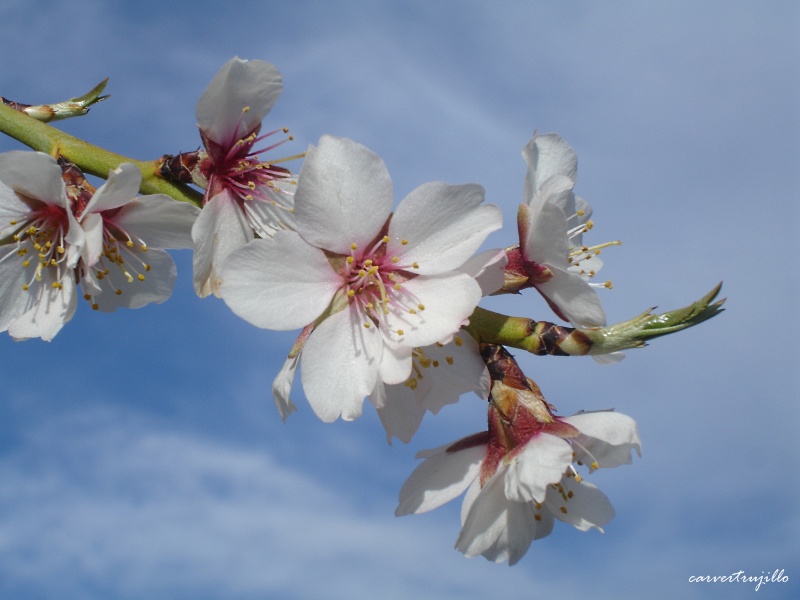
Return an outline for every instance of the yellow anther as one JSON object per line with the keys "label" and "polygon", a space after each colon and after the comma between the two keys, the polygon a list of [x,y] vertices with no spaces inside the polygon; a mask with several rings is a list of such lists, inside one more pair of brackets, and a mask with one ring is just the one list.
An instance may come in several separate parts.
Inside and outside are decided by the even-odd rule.
{"label": "yellow anther", "polygon": [[409,243],[408,240],[401,240],[401,244],[403,245],[407,245]]}
{"label": "yellow anther", "polygon": [[346,260],[347,263],[351,265],[353,264],[355,260],[353,256],[348,256]]}
{"label": "yellow anther", "polygon": [[579,483],[582,481],[582,476],[578,474],[575,474],[575,480],[578,484]]}
{"label": "yellow anther", "polygon": [[574,495],[574,492],[570,490],[570,491],[567,492],[567,497],[571,499]]}
{"label": "yellow anther", "polygon": [[15,220],[13,220],[8,223],[11,225],[16,225],[17,223],[17,221]]}
{"label": "yellow anther", "polygon": [[250,111],[250,107],[249,106],[245,106],[242,108],[242,112],[245,113],[249,112]]}
{"label": "yellow anther", "polygon": [[148,264],[144,264],[145,271],[148,272],[151,270],[151,266]]}
{"label": "yellow anther", "polygon": [[589,220],[585,225],[585,230],[587,231],[592,229],[594,225],[593,221],[591,220]]}
{"label": "yellow anther", "polygon": [[367,267],[368,267],[372,266],[373,262],[372,259],[368,259],[364,262],[364,266]]}
{"label": "yellow anther", "polygon": [[455,336],[453,340],[454,344],[459,347],[463,345],[463,341],[460,337],[456,336]]}
{"label": "yellow anther", "polygon": [[382,238],[382,242],[384,243],[388,243],[390,240],[391,239],[387,236],[385,236]]}
{"label": "yellow anther", "polygon": [[419,266],[417,262],[413,262],[412,264],[412,268],[417,269],[419,269]]}
{"label": "yellow anther", "polygon": [[145,280],[145,276],[143,274],[139,274],[137,277],[139,281],[143,281]]}
{"label": "yellow anther", "polygon": [[434,368],[438,367],[440,363],[439,362],[438,360],[434,360],[433,359],[432,364]]}
{"label": "yellow anther", "polygon": [[453,357],[449,356],[448,356],[444,358],[448,364],[452,366],[454,362],[454,361]]}
{"label": "yellow anther", "polygon": [[83,298],[87,301],[91,300],[91,295],[87,294],[85,294],[84,293]]}
{"label": "yellow anther", "polygon": [[129,239],[126,243],[126,246],[130,248],[134,246],[134,243],[130,240]]}
{"label": "yellow anther", "polygon": [[351,246],[351,250],[356,250],[357,248],[358,247],[356,243],[352,243]]}
{"label": "yellow anther", "polygon": [[408,313],[413,315],[417,314],[417,311],[414,309],[409,309]]}
{"label": "yellow anther", "polygon": [[403,336],[404,334],[404,330],[398,328],[397,333],[399,336]]}
{"label": "yellow anther", "polygon": [[116,289],[118,290],[115,290],[115,294],[118,295],[120,295],[124,292],[120,289]]}
{"label": "yellow anther", "polygon": [[355,295],[355,294],[354,290],[350,289],[347,291],[347,295],[349,298],[353,298]]}
{"label": "yellow anther", "polygon": [[393,286],[393,287],[396,291],[400,291],[402,288],[402,287],[399,283],[395,283]]}
{"label": "yellow anther", "polygon": [[23,267],[27,268],[30,264],[30,261],[28,260],[26,260],[22,262],[23,266]]}
{"label": "yellow anther", "polygon": [[577,216],[583,216],[585,213],[585,211],[581,209],[576,212]]}
{"label": "yellow anther", "polygon": [[368,329],[369,327],[370,329],[370,323],[364,323],[363,326]]}
{"label": "yellow anther", "polygon": [[364,269],[361,269],[358,273],[359,277],[363,278],[366,277],[367,273]]}
{"label": "yellow anther", "polygon": [[28,284],[23,284],[22,287],[23,290],[26,291],[30,288],[29,287]]}
{"label": "yellow anther", "polygon": [[417,308],[418,310],[423,311],[425,310],[425,306],[422,304],[418,304]]}
{"label": "yellow anther", "polygon": [[560,510],[563,514],[567,514],[567,508],[561,505]]}
{"label": "yellow anther", "polygon": [[411,388],[409,389],[415,390],[417,386],[417,380],[414,378],[410,378],[405,382],[405,386]]}
{"label": "yellow anther", "polygon": [[65,248],[61,246],[58,246],[56,249],[56,251],[60,254],[64,254],[65,252]]}
{"label": "yellow anther", "polygon": [[592,469],[599,469],[599,464],[595,461],[593,461],[590,466],[591,466]]}
{"label": "yellow anther", "polygon": [[91,307],[93,310],[97,310],[99,309],[99,305],[97,303],[93,303],[91,306]]}
{"label": "yellow anther", "polygon": [[51,286],[55,289],[62,289],[63,287],[61,283],[57,281],[56,281],[51,284]]}
{"label": "yellow anther", "polygon": [[251,181],[249,181],[247,185],[251,190],[255,190],[256,186],[255,182]]}
{"label": "yellow anther", "polygon": [[379,270],[379,267],[377,266],[373,266],[369,268],[368,274],[371,276],[373,276],[377,274]]}
{"label": "yellow anther", "polygon": [[399,257],[395,256],[391,259],[391,261],[394,265],[395,264],[399,262]]}
{"label": "yellow anther", "polygon": [[611,281],[609,280],[603,284],[604,287],[608,289],[612,289],[613,287],[613,285]]}

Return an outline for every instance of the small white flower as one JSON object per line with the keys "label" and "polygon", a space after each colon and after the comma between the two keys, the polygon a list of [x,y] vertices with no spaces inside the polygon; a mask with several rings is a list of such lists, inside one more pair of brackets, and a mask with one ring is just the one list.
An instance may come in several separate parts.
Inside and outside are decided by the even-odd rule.
{"label": "small white flower", "polygon": [[266,138],[283,130],[277,130],[260,136],[261,122],[274,105],[282,90],[281,76],[276,67],[264,61],[233,58],[221,68],[199,100],[196,113],[198,125],[206,150],[196,170],[204,180],[200,182],[206,188],[203,210],[192,232],[195,244],[194,265],[194,281],[196,293],[202,297],[212,293],[217,294],[219,285],[218,266],[229,253],[257,236],[268,237],[280,228],[293,228],[293,195],[296,178],[286,169],[259,159],[257,155],[273,149],[286,140],[264,147],[256,147]]}
{"label": "small white flower", "polygon": [[[473,311],[481,296],[481,288],[473,277],[458,271],[491,232],[501,227],[501,214],[495,206],[483,205],[483,189],[476,185],[425,184],[410,193],[392,214],[393,193],[391,180],[382,159],[366,148],[349,140],[323,136],[317,147],[310,147],[299,177],[295,200],[296,231],[279,231],[272,238],[256,240],[230,255],[223,265],[221,295],[235,313],[258,327],[281,330],[313,326],[302,348],[301,375],[305,394],[318,416],[325,421],[356,418],[361,414],[363,399],[374,390],[379,380],[389,384],[406,381],[412,369],[412,349],[442,342],[453,336]],[[286,392],[284,406],[289,411],[287,378],[283,376],[280,388]],[[283,374],[290,375],[296,365],[288,362]]]}
{"label": "small white flower", "polygon": [[159,248],[191,247],[190,229],[199,209],[160,195],[135,198],[142,177],[134,165],[124,164],[109,174],[108,181],[95,192],[87,202],[69,197],[60,166],[49,155],[32,152],[8,152],[0,156],[0,331],[7,330],[14,339],[40,338],[50,341],[72,317],[77,305],[77,282],[81,283],[86,300],[96,309],[110,311],[120,306],[136,308],[152,302],[162,302],[170,296],[175,276],[174,264],[168,254]]}
{"label": "small white flower", "polygon": [[[461,514],[462,528],[455,547],[469,557],[480,554],[495,562],[509,561],[513,566],[525,553],[531,542],[550,533],[555,519],[568,523],[583,531],[593,528],[600,530],[615,514],[607,497],[594,486],[582,480],[572,462],[589,465],[591,469],[629,464],[631,449],[640,452],[640,443],[635,423],[630,417],[609,411],[582,413],[547,423],[537,422],[528,413],[525,423],[517,423],[518,431],[508,430],[497,410],[490,408],[490,426],[488,431],[418,454],[424,460],[409,477],[400,491],[397,515],[416,514],[434,509],[466,492]],[[509,431],[513,439],[509,448]]]}

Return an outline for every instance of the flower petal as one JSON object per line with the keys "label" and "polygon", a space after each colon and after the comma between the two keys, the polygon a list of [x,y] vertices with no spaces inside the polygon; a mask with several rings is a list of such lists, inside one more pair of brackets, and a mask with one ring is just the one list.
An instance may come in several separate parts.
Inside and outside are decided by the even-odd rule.
{"label": "flower petal", "polygon": [[290,398],[291,389],[297,367],[302,353],[298,353],[293,356],[288,357],[272,385],[272,391],[276,406],[281,417],[284,422],[291,413],[297,410],[296,406]]}
{"label": "flower petal", "polygon": [[395,512],[396,516],[425,513],[459,496],[477,478],[481,463],[486,453],[486,444],[481,444],[453,452],[447,452],[448,448],[455,444],[451,443],[424,452],[425,459],[412,473],[403,485],[399,494],[399,503]]}
{"label": "flower petal", "polygon": [[599,298],[593,287],[584,279],[580,276],[571,272],[552,268],[553,277],[549,281],[536,285],[536,289],[541,293],[550,304],[557,308],[556,312],[565,318],[576,327],[603,327],[606,323],[606,317]]}
{"label": "flower petal", "polygon": [[108,220],[144,243],[149,247],[166,249],[192,248],[194,244],[192,238],[192,228],[201,212],[199,208],[188,203],[176,201],[165,195],[157,194],[138,197],[125,206]]}
{"label": "flower petal", "polygon": [[233,251],[253,239],[254,235],[236,201],[229,196],[227,192],[222,192],[213,198],[205,205],[192,228],[192,238],[194,242],[193,269],[194,288],[198,296],[204,297],[212,293],[218,296],[221,283],[218,271],[223,260]]}
{"label": "flower petal", "polygon": [[280,231],[272,238],[254,240],[229,255],[220,270],[222,282],[219,292],[230,309],[239,316],[257,327],[278,330],[296,329],[310,324],[322,314],[341,285],[341,278],[334,272],[322,251],[308,244],[294,232]]}
{"label": "flower petal", "polygon": [[316,147],[310,146],[299,175],[297,189],[294,196],[297,231],[312,245],[341,254],[350,254],[353,243],[361,248],[374,241],[390,215],[393,201],[393,187],[388,171],[380,157],[362,145],[347,139],[323,136]]}
{"label": "flower petal", "polygon": [[441,276],[420,276],[403,283],[403,305],[391,306],[382,328],[384,335],[402,345],[412,347],[424,347],[444,340],[456,333],[473,312],[481,297],[481,288],[474,279],[462,273],[452,272]]}
{"label": "flower petal", "polygon": [[332,422],[341,416],[343,420],[353,420],[361,415],[364,398],[373,391],[377,382],[378,365],[380,361],[383,344],[379,331],[374,327],[365,328],[360,314],[353,304],[346,309],[338,312],[325,319],[318,325],[305,343],[301,368],[301,378],[306,396],[317,416],[325,422]]}
{"label": "flower petal", "polygon": [[0,239],[6,238],[21,228],[27,220],[31,208],[26,204],[22,202],[15,192],[0,181]]}
{"label": "flower petal", "polygon": [[422,274],[438,274],[455,269],[465,263],[480,246],[491,232],[498,230],[502,224],[502,215],[500,209],[493,205],[482,205],[485,190],[476,184],[450,185],[439,182],[431,182],[416,188],[401,202],[392,218],[389,228],[389,241],[387,251],[399,257],[402,264],[418,263],[419,267],[414,267],[414,272]]}
{"label": "flower petal", "polygon": [[17,193],[44,203],[66,208],[68,203],[61,170],[56,161],[50,156],[41,152],[11,151],[0,154],[0,180]]}
{"label": "flower petal", "polygon": [[568,177],[574,182],[577,176],[577,156],[569,144],[556,134],[534,135],[530,141],[523,150],[522,154],[528,166],[525,185],[525,198],[529,199],[541,186],[543,182],[555,175],[560,175]]}
{"label": "flower petal", "polygon": [[196,112],[197,124],[206,137],[223,146],[227,146],[250,133],[260,126],[262,120],[275,104],[282,91],[282,78],[277,68],[272,64],[259,60],[245,60],[235,57],[224,65],[211,81],[198,102]]}
{"label": "flower petal", "polygon": [[635,450],[641,457],[641,443],[635,420],[626,415],[612,411],[594,411],[581,413],[558,419],[576,427],[580,433],[573,448],[576,455],[575,459],[594,468],[592,464],[596,462],[599,467],[614,467],[624,464],[631,464],[631,451]]}
{"label": "flower petal", "polygon": [[529,440],[523,450],[510,461],[505,481],[505,494],[508,499],[517,502],[542,502],[546,494],[547,486],[560,481],[565,470],[572,463],[572,447],[561,438],[544,433],[540,433]]}
{"label": "flower petal", "polygon": [[615,511],[606,495],[592,484],[584,481],[577,482],[571,477],[565,477],[560,484],[560,489],[548,488],[545,504],[556,518],[572,525],[583,532],[593,527],[603,532],[602,527],[615,517]]}
{"label": "flower petal", "polygon": [[[545,201],[538,206],[529,206],[528,226],[526,238],[522,242],[523,255],[528,259],[544,265],[567,269],[569,265],[568,260],[569,245],[567,235],[567,219],[563,211],[553,203]],[[545,191],[552,189],[551,183],[555,185],[570,182],[565,178],[561,179],[553,178],[546,182]]]}
{"label": "flower petal", "polygon": [[0,331],[6,331],[11,323],[27,310],[27,306],[30,296],[30,292],[23,289],[23,285],[28,281],[21,258],[17,253],[17,245],[0,246]]}
{"label": "flower petal", "polygon": [[465,273],[476,279],[481,288],[482,295],[487,296],[492,294],[502,288],[504,284],[504,279],[505,267],[508,261],[508,258],[504,250],[499,249],[495,249],[485,251],[470,258],[462,265],[455,270]]}
{"label": "flower petal", "polygon": [[387,436],[387,442],[391,444],[393,436],[405,443],[409,443],[421,424],[425,409],[418,404],[413,390],[405,385],[386,385],[379,380],[369,398],[376,409]]}
{"label": "flower petal", "polygon": [[[31,298],[29,302],[30,308],[10,324],[7,331],[14,339],[21,340],[39,337],[45,341],[51,341],[60,330],[72,317],[77,306],[76,285],[72,270],[57,282],[55,268],[50,267],[43,270],[41,280],[30,287]],[[61,287],[54,287],[53,283],[59,283]]]}
{"label": "flower petal", "polygon": [[83,215],[109,210],[123,206],[129,203],[137,196],[141,182],[141,173],[137,167],[131,163],[122,163],[115,169],[111,169],[106,182],[97,189],[83,211]]}

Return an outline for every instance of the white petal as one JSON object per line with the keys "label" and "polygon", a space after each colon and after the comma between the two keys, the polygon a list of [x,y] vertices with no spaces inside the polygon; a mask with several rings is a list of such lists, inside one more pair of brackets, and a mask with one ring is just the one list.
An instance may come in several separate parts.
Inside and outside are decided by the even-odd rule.
{"label": "white petal", "polygon": [[555,306],[561,314],[572,324],[577,327],[603,327],[606,323],[606,318],[599,298],[594,288],[590,285],[580,276],[570,272],[557,269],[551,269],[554,275],[549,281],[536,285],[536,289],[546,298],[548,302]]}
{"label": "white petal", "polygon": [[332,422],[341,416],[345,420],[353,420],[361,415],[364,398],[373,391],[377,382],[378,363],[380,363],[383,341],[376,327],[365,327],[360,314],[353,304],[346,309],[338,312],[325,319],[318,325],[305,343],[301,368],[301,378],[306,396],[317,416],[325,422]]}
{"label": "white petal", "polygon": [[563,439],[544,433],[539,433],[529,441],[521,452],[511,460],[505,480],[505,494],[508,499],[519,502],[542,502],[545,497],[547,486],[560,481],[564,472],[572,461],[572,447]]}
{"label": "white petal", "polygon": [[411,372],[412,366],[412,348],[409,346],[400,346],[389,340],[384,339],[384,348],[381,355],[378,374],[380,380],[388,384],[401,384],[406,381]]}
{"label": "white petal", "polygon": [[380,157],[365,147],[347,139],[323,136],[316,147],[310,146],[299,175],[297,188],[294,198],[297,230],[310,244],[341,254],[350,254],[353,242],[362,249],[374,240],[383,227],[390,214],[393,201],[393,187],[388,171]]}
{"label": "white petal", "polygon": [[287,358],[278,375],[273,382],[272,389],[274,400],[279,413],[283,421],[293,412],[297,410],[296,406],[290,398],[291,389],[295,374],[300,358],[301,353],[299,352],[293,356]]}
{"label": "white petal", "polygon": [[[102,260],[97,263],[96,269],[107,269],[108,273],[99,281],[82,283],[84,293],[93,297],[91,301],[100,312],[111,312],[119,308],[140,308],[151,303],[162,303],[171,296],[177,274],[175,264],[167,252],[159,249],[150,249],[144,252],[137,247],[129,248],[122,246],[119,251],[119,256],[122,262],[114,262]],[[95,283],[99,284],[102,293],[96,294]]]}
{"label": "white petal", "polygon": [[192,228],[192,238],[194,243],[193,270],[194,287],[198,296],[204,297],[212,293],[218,296],[221,280],[217,272],[223,260],[233,251],[253,239],[254,235],[237,203],[225,191],[213,198],[205,205]]}
{"label": "white petal", "polygon": [[[420,276],[403,283],[402,297],[403,305],[391,306],[382,329],[385,335],[405,346],[422,347],[444,340],[456,333],[473,312],[481,297],[481,289],[474,279],[462,273],[453,272],[442,276]],[[402,336],[396,333],[402,331]]]}
{"label": "white petal", "polygon": [[607,365],[615,364],[621,361],[625,358],[624,352],[614,352],[609,354],[599,354],[591,355],[593,360],[598,364],[606,366]]}
{"label": "white petal", "polygon": [[110,170],[107,181],[97,189],[83,211],[84,215],[96,212],[106,211],[126,205],[136,197],[141,183],[141,174],[138,168],[130,163],[122,163],[115,169]]}
{"label": "white petal", "polygon": [[[544,202],[540,207],[530,208],[527,234],[526,239],[522,240],[522,247],[523,255],[528,259],[544,265],[567,269],[569,265],[568,260],[569,245],[567,235],[567,219],[563,211],[555,205],[549,202]],[[553,179],[547,181],[548,189]]]}
{"label": "white petal", "polygon": [[68,203],[61,169],[52,157],[40,152],[12,151],[0,154],[0,180],[16,192],[30,198],[52,205],[66,207]]}
{"label": "white petal", "polygon": [[120,210],[117,214],[112,216],[108,220],[152,248],[172,249],[193,248],[192,227],[201,212],[199,208],[188,203],[176,201],[166,195],[158,194],[138,197]]}
{"label": "white petal", "polygon": [[293,211],[294,201],[293,197],[294,189],[291,194],[277,192],[273,189],[260,192],[273,198],[275,203],[256,199],[244,202],[243,207],[251,226],[260,237],[271,237],[278,229],[285,229],[296,230],[295,216]]}
{"label": "white petal", "polygon": [[533,515],[533,507],[530,503],[510,502],[503,492],[504,474],[502,466],[485,484],[470,508],[456,543],[456,549],[469,558],[481,554],[491,561],[501,562],[507,559],[511,565],[518,561],[528,549],[536,531],[536,522]]}
{"label": "white petal", "polygon": [[222,282],[220,293],[226,303],[237,315],[258,327],[277,330],[296,329],[308,325],[318,318],[329,305],[336,291],[342,285],[341,277],[336,274],[322,251],[308,244],[294,232],[282,231],[272,238],[254,240],[231,254],[223,264],[220,271]]}
{"label": "white petal", "polygon": [[60,330],[72,317],[77,306],[76,287],[73,273],[71,270],[60,280],[61,288],[54,288],[52,284],[56,282],[54,268],[45,268],[42,273],[42,280],[36,285],[31,287],[29,291],[32,295],[30,303],[31,308],[11,323],[8,329],[9,335],[18,340],[40,337],[43,341],[51,341]]}
{"label": "white petal", "polygon": [[579,429],[580,435],[575,441],[574,449],[577,460],[589,465],[596,461],[600,467],[613,467],[631,463],[631,451],[635,450],[641,457],[641,444],[636,422],[629,416],[611,411],[598,411],[581,413],[559,419]]}
{"label": "white petal", "polygon": [[455,444],[451,443],[424,452],[426,459],[415,469],[403,485],[399,495],[399,504],[395,512],[397,516],[427,512],[459,496],[477,478],[481,463],[486,453],[486,445],[482,444],[449,453],[445,451]]}
{"label": "white petal", "polygon": [[[6,331],[10,323],[26,311],[30,292],[23,290],[23,286],[31,275],[26,276],[21,257],[17,253],[17,245],[9,245],[0,247],[0,331]],[[35,266],[30,267],[32,273]]]}
{"label": "white petal", "polygon": [[396,385],[384,385],[382,381],[378,381],[374,390],[370,396],[370,400],[376,409],[387,436],[387,442],[391,445],[392,438],[395,437],[405,443],[409,442],[420,426],[425,410],[417,403],[414,392],[411,388],[402,384]]}
{"label": "white petal", "polygon": [[219,144],[225,146],[251,132],[259,126],[264,117],[275,104],[282,91],[282,80],[278,69],[272,64],[259,60],[245,60],[235,57],[226,63],[215,76],[200,98],[196,111],[197,122],[204,135]]}
{"label": "white petal", "polygon": [[548,488],[545,504],[557,519],[570,524],[582,531],[594,528],[603,531],[602,527],[616,516],[614,509],[606,495],[595,486],[585,481],[577,482],[572,477],[565,477],[561,482],[562,490]]}
{"label": "white petal", "polygon": [[560,175],[568,177],[574,182],[577,176],[577,156],[571,147],[558,134],[546,134],[542,135],[535,135],[522,151],[528,167],[525,185],[525,199],[530,198],[541,186],[543,182],[555,175]]}
{"label": "white petal", "polygon": [[[103,251],[103,220],[100,214],[94,213],[84,213],[84,217],[80,223],[80,227],[83,231],[82,242],[79,241],[81,236],[76,240],[74,234],[71,236],[67,236],[67,239],[83,259],[86,265],[90,267],[94,265],[98,260]],[[69,261],[72,267],[74,266],[73,261]]]}
{"label": "white petal", "polygon": [[10,236],[24,225],[30,212],[30,207],[19,199],[15,192],[0,181],[0,239]]}
{"label": "white petal", "polygon": [[504,279],[505,267],[508,261],[507,256],[503,250],[495,249],[485,251],[474,256],[468,260],[456,270],[467,274],[476,279],[481,288],[482,296],[488,296],[501,289],[504,284]]}
{"label": "white petal", "polygon": [[397,255],[401,263],[410,265],[415,262],[420,266],[412,271],[422,274],[439,274],[459,267],[474,254],[490,233],[499,229],[502,224],[502,214],[498,207],[491,205],[481,205],[485,193],[481,186],[470,184],[454,186],[439,182],[431,182],[414,189],[400,204],[390,222],[387,252]]}

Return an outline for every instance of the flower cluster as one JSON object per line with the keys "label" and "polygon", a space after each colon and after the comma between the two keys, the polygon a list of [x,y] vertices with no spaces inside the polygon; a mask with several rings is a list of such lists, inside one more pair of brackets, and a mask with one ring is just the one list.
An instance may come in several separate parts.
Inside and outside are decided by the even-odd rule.
{"label": "flower cluster", "polygon": [[[73,138],[67,141],[47,125],[36,123],[36,135],[16,137],[40,152],[0,153],[0,329],[15,338],[52,340],[76,310],[79,292],[97,312],[140,307],[168,299],[177,273],[166,248],[193,248],[193,285],[198,296],[218,295],[237,316],[262,329],[300,331],[272,385],[273,398],[284,421],[295,409],[293,386],[298,367],[304,396],[322,422],[359,418],[366,398],[375,407],[388,437],[410,442],[428,412],[435,414],[469,392],[488,404],[488,429],[418,455],[424,459],[402,487],[397,515],[426,512],[466,492],[456,549],[471,557],[480,554],[493,561],[519,562],[533,540],[549,534],[556,519],[582,530],[602,529],[615,514],[608,498],[578,474],[580,465],[593,469],[631,463],[631,451],[641,452],[635,421],[610,410],[560,417],[504,346],[537,354],[587,355],[612,363],[622,350],[644,346],[645,340],[684,329],[718,314],[722,301],[712,303],[720,287],[689,307],[656,316],[649,312],[609,328],[596,289],[593,279],[601,267],[600,249],[618,242],[584,246],[583,237],[592,227],[590,206],[574,193],[577,170],[576,153],[559,135],[534,135],[522,152],[527,165],[523,201],[517,212],[518,245],[480,251],[488,236],[502,227],[501,209],[484,201],[484,188],[477,184],[422,183],[394,207],[393,182],[381,157],[350,139],[325,135],[302,155],[267,162],[261,156],[292,138],[284,127],[262,134],[262,122],[282,93],[281,73],[268,62],[232,58],[213,79],[195,107],[202,149],[135,164]],[[33,128],[35,122],[81,115],[102,99],[103,82],[86,95],[53,105],[30,106],[2,99],[0,127],[11,116],[27,119],[15,132]],[[533,288],[566,325],[496,314],[478,305],[484,296],[518,293]],[[103,185],[95,189],[81,172],[102,173],[114,164]],[[276,163],[305,157],[297,174]]]}

